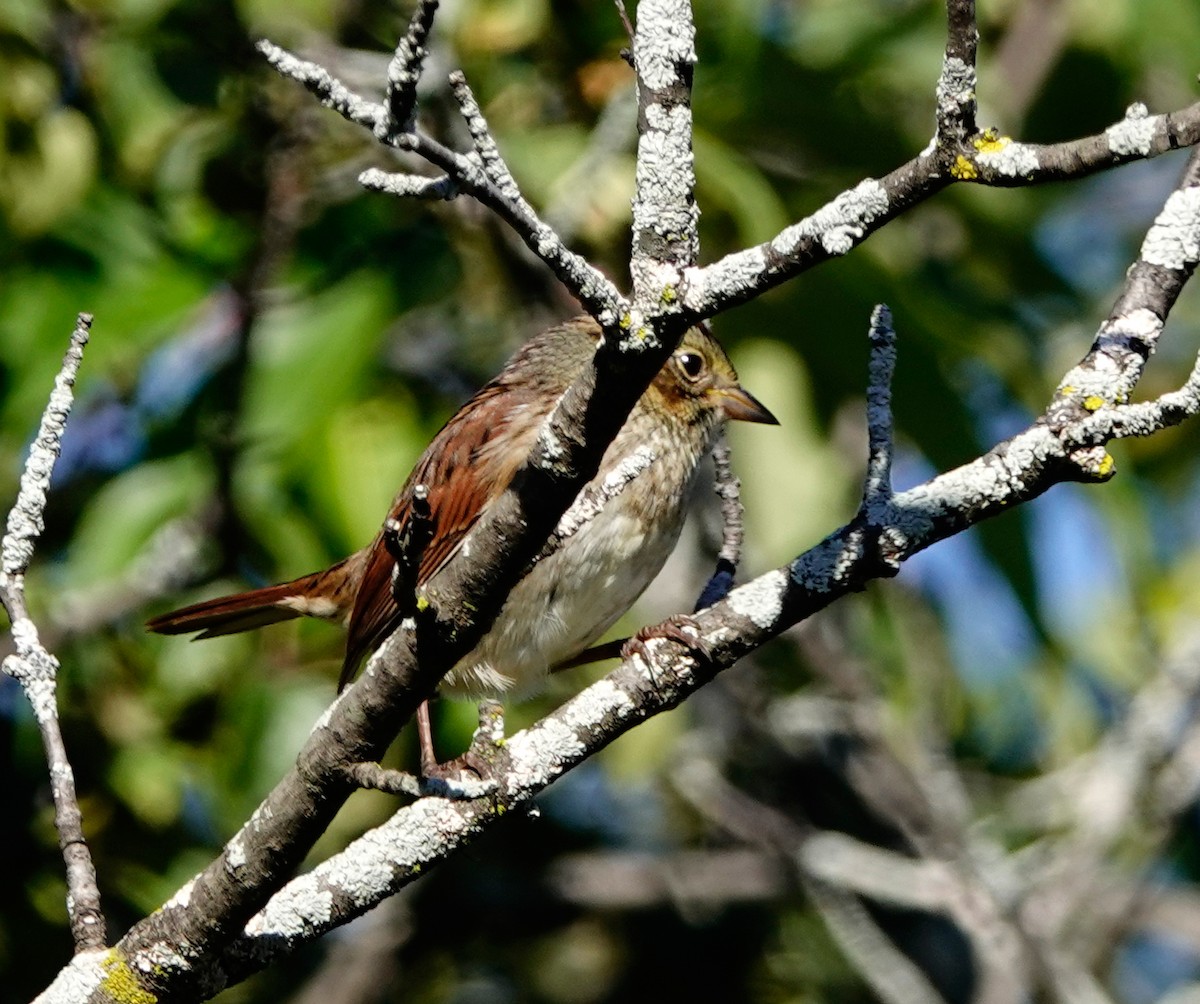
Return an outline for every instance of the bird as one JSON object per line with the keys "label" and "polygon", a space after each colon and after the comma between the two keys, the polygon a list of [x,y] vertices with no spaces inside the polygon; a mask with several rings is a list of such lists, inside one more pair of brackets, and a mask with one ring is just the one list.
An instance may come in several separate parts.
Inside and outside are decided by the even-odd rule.
{"label": "bird", "polygon": [[[740,384],[730,359],[706,327],[690,328],[647,388],[602,457],[597,474],[578,496],[602,499],[602,507],[535,563],[513,588],[491,626],[478,643],[445,674],[438,692],[452,698],[526,695],[563,663],[578,664],[581,654],[625,613],[659,572],[677,543],[698,465],[726,420],[778,425],[774,416]],[[340,622],[349,629],[338,692],[350,682],[362,661],[398,627],[403,613],[392,588],[395,559],[386,528],[402,531],[413,515],[414,497],[422,497],[429,541],[420,552],[413,585],[418,593],[462,547],[475,523],[508,486],[530,454],[543,423],[569,386],[589,366],[603,333],[600,325],[586,314],[548,328],[527,341],[492,379],[462,406],[437,433],[395,497],[382,527],[370,544],[328,568],[284,583],[207,600],[151,618],[147,629],[166,635],[197,633],[197,640],[240,632],[305,615]],[[422,704],[419,720],[423,771],[436,767],[429,734],[428,707]],[[636,456],[632,479],[621,486],[619,467]]]}

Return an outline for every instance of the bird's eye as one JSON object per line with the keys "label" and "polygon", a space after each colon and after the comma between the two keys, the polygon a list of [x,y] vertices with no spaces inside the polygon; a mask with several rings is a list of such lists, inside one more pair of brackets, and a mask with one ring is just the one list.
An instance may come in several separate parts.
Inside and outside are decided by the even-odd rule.
{"label": "bird's eye", "polygon": [[676,358],[678,366],[686,378],[693,381],[699,378],[704,370],[704,361],[702,356],[695,352],[685,351],[677,354]]}

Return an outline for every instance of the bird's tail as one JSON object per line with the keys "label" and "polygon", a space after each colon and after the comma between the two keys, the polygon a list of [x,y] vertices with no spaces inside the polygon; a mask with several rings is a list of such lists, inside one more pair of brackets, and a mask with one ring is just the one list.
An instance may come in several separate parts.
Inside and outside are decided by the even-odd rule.
{"label": "bird's tail", "polygon": [[199,639],[237,633],[302,616],[309,616],[344,622],[353,604],[354,590],[346,567],[353,557],[327,569],[281,584],[203,601],[150,619],[145,623],[148,630],[163,634],[184,634],[196,632]]}

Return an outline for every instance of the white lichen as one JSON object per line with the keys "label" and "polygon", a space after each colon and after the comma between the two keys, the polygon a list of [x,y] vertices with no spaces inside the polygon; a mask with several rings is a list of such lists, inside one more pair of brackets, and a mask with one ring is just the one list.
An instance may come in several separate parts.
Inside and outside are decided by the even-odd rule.
{"label": "white lichen", "polygon": [[545,720],[537,726],[509,739],[506,746],[510,756],[511,768],[519,787],[547,780],[560,774],[566,764],[576,761],[584,754],[585,747],[574,729],[555,717]]}
{"label": "white lichen", "polygon": [[1178,270],[1200,261],[1200,187],[1188,187],[1173,192],[1147,234],[1141,249],[1141,258],[1148,263]]}
{"label": "white lichen", "polygon": [[956,106],[962,106],[974,100],[977,76],[975,68],[957,56],[951,56],[944,59],[943,66],[936,88],[936,97],[938,108],[943,114],[952,113],[956,110]]}
{"label": "white lichen", "polygon": [[1030,145],[1014,142],[1010,142],[1002,145],[998,144],[999,149],[983,149],[976,154],[975,159],[978,166],[1006,177],[1029,177],[1039,169],[1039,163],[1036,153]]}
{"label": "white lichen", "polygon": [[161,940],[155,942],[138,952],[131,960],[131,966],[145,973],[161,974],[166,970],[186,970],[190,968],[186,959],[168,942]]}
{"label": "white lichen", "polygon": [[695,33],[689,5],[681,0],[671,2],[646,5],[638,10],[637,36],[635,40],[635,61],[639,77],[644,86],[654,91],[680,82],[680,66],[694,64],[697,59],[694,43]]}
{"label": "white lichen", "polygon": [[164,905],[163,909],[180,908],[185,908],[189,906],[191,894],[196,882],[196,877],[193,877],[177,890]]}
{"label": "white lichen", "polygon": [[705,313],[709,304],[730,296],[737,296],[752,288],[769,273],[768,260],[763,246],[757,246],[731,254],[711,265],[703,268],[692,267],[684,270],[678,289],[682,303],[686,309],[698,313]]}
{"label": "white lichen", "polygon": [[1123,120],[1107,128],[1105,132],[1109,148],[1112,153],[1123,156],[1133,155],[1146,156],[1151,152],[1154,136],[1162,120],[1162,116],[1149,116],[1147,106],[1138,102],[1129,106]]}
{"label": "white lichen", "polygon": [[782,613],[783,601],[787,586],[787,576],[783,571],[776,569],[760,576],[743,586],[736,588],[728,595],[727,602],[733,612],[748,619],[760,629],[767,629],[777,623]]}
{"label": "white lichen", "polygon": [[308,876],[291,883],[271,900],[265,908],[248,922],[244,931],[248,936],[278,938],[292,941],[324,927],[333,916],[334,897],[330,890],[320,886]]}
{"label": "white lichen", "polygon": [[805,239],[815,238],[829,255],[841,255],[847,253],[863,238],[868,224],[886,213],[889,203],[886,191],[878,181],[868,178],[853,189],[841,193],[831,202],[807,218],[781,232],[771,243],[772,249],[781,255],[791,256]]}
{"label": "white lichen", "polygon": [[245,848],[242,842],[242,833],[238,832],[228,843],[226,847],[225,868],[230,874],[234,874],[246,865],[247,859]]}

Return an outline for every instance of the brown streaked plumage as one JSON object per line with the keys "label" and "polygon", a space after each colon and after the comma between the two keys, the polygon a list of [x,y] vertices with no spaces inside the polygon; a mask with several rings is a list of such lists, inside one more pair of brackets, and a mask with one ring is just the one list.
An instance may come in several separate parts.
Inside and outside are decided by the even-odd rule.
{"label": "brown streaked plumage", "polygon": [[[581,652],[629,608],[666,561],[682,525],[687,495],[698,463],[726,418],[775,424],[773,416],[738,384],[736,374],[720,346],[704,330],[692,329],[656,377],[604,455],[594,486],[636,449],[654,459],[590,521],[532,569],[511,592],[490,631],[444,678],[442,690],[495,693],[535,683],[556,665]],[[544,419],[593,355],[601,331],[591,318],[578,318],[547,330],[526,343],[495,378],[474,395],[438,432],[394,500],[387,516],[403,525],[409,515],[413,486],[426,484],[434,534],[422,554],[417,579],[419,589],[454,555],[484,510],[506,488],[532,448]],[[348,624],[347,650],[339,686],[345,686],[360,664],[398,625],[399,611],[392,594],[392,560],[380,532],[368,546],[328,569],[280,585],[201,602],[149,620],[148,629],[165,634],[196,633],[202,638],[238,632],[305,614]]]}

